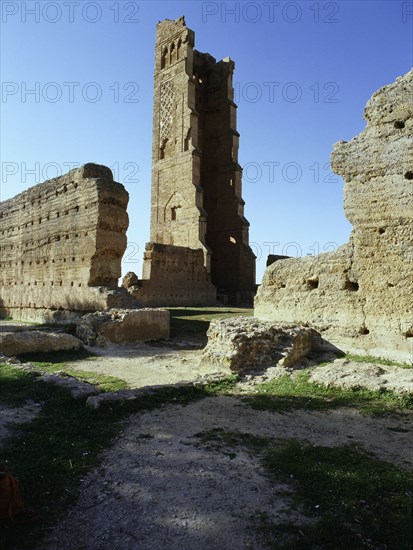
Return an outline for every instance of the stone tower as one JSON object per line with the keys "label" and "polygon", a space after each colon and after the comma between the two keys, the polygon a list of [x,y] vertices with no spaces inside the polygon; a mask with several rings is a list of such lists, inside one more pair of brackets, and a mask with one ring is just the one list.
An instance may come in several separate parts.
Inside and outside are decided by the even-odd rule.
{"label": "stone tower", "polygon": [[255,257],[249,245],[249,224],[243,214],[244,204],[241,194],[241,181],[242,171],[237,161],[239,135],[236,129],[236,105],[233,100],[232,76],[235,63],[228,58],[218,62],[210,55],[194,50],[194,32],[187,27],[182,17],[174,21],[165,20],[157,24],[155,58],[151,219],[151,243],[203,250],[205,268],[218,292],[231,303],[241,303],[249,300],[255,290]]}

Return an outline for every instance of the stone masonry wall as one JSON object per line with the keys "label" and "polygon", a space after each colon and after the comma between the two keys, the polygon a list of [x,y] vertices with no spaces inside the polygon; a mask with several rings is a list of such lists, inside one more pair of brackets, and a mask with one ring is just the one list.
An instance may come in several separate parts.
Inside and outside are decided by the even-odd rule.
{"label": "stone masonry wall", "polygon": [[366,129],[349,142],[340,141],[335,146],[331,158],[332,168],[345,179],[344,206],[346,217],[354,225],[349,242],[333,253],[311,258],[280,260],[267,268],[255,302],[255,314],[259,319],[306,323],[320,331],[325,338],[343,349],[408,361],[413,360],[413,70],[389,85],[378,90],[368,102],[365,111]]}
{"label": "stone masonry wall", "polygon": [[216,301],[216,290],[204,265],[203,250],[162,244],[148,243],[145,250],[143,272],[143,280],[139,282],[139,286],[135,286],[129,289],[130,294],[143,306],[177,306],[214,305]]}
{"label": "stone masonry wall", "polygon": [[9,200],[0,203],[0,312],[18,319],[39,320],[71,318],[70,312],[79,312],[99,310],[123,304],[122,292],[116,289],[121,272],[121,259],[126,248],[127,211],[128,194],[122,185],[113,181],[112,173],[109,168],[92,164],[87,164],[64,175],[37,185]]}

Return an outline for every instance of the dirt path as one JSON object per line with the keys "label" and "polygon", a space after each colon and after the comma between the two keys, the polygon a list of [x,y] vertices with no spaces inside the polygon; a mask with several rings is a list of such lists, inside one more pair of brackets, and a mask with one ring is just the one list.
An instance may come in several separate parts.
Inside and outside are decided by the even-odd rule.
{"label": "dirt path", "polygon": [[[379,457],[405,468],[413,466],[413,415],[402,418],[367,418],[356,411],[344,409],[322,412],[294,411],[285,414],[253,410],[236,397],[211,397],[185,406],[165,406],[159,410],[132,416],[110,450],[104,453],[101,465],[85,478],[79,501],[43,544],[41,550],[121,550],[163,550],[168,549],[197,550],[201,549],[215,550],[264,549],[251,525],[261,512],[267,513],[273,520],[298,522],[302,520],[296,511],[290,509],[290,499],[284,493],[286,486],[269,484],[258,458],[237,447],[232,454],[201,443],[196,434],[216,427],[275,438],[295,438],[318,445],[335,446],[351,443],[370,451]],[[395,427],[410,431],[406,432],[392,432]]]}

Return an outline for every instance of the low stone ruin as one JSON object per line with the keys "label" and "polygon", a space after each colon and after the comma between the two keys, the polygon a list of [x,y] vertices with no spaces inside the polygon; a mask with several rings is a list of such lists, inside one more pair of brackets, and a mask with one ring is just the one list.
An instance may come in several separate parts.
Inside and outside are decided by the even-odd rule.
{"label": "low stone ruin", "polygon": [[79,321],[77,325],[77,336],[86,344],[92,346],[104,346],[108,343],[115,343],[117,344],[138,342],[158,339],[169,338],[170,332],[170,315],[169,311],[162,309],[151,309],[118,310],[111,310],[107,312],[97,312],[84,315]]}
{"label": "low stone ruin", "polygon": [[346,351],[386,357],[411,362],[413,355],[413,103],[413,70],[391,84],[380,89],[372,96],[365,109],[366,129],[349,142],[340,141],[335,146],[331,158],[332,168],[345,179],[344,206],[346,217],[354,225],[349,241],[335,252],[318,256],[277,261],[267,268],[255,301],[255,314],[259,319],[277,322],[304,323],[320,331],[324,338]]}
{"label": "low stone ruin", "polygon": [[413,395],[413,378],[412,369],[389,365],[385,365],[374,363],[357,363],[345,358],[335,360],[330,364],[317,367],[310,373],[309,381],[329,387],[337,387],[341,389],[351,389],[356,390],[361,388],[365,388],[375,391],[391,391],[403,395]]}
{"label": "low stone ruin", "polygon": [[14,356],[28,353],[64,351],[74,351],[83,348],[82,342],[77,338],[69,334],[35,330],[9,332],[7,331],[0,331],[0,353],[9,356]]}
{"label": "low stone ruin", "polygon": [[201,306],[217,304],[216,289],[210,280],[210,276],[204,264],[204,254],[202,249],[192,249],[188,247],[168,245],[155,243],[147,243],[145,248],[142,280],[138,281],[136,274],[130,272],[124,277],[123,285],[134,298],[143,306],[155,307],[162,306]]}
{"label": "low stone ruin", "polygon": [[239,317],[212,321],[207,333],[208,343],[203,352],[201,360],[204,363],[214,364],[219,367],[228,368],[237,373],[246,373],[250,371],[277,366],[289,367],[294,365],[302,359],[310,354],[319,343],[319,335],[313,329],[304,327],[283,325],[260,321],[251,317]]}
{"label": "low stone ruin", "polygon": [[7,315],[15,319],[34,321],[61,321],[74,320],[84,312],[108,309],[112,307],[130,307],[137,302],[123,289],[118,289],[118,279],[121,274],[121,260],[126,248],[127,213],[128,194],[122,184],[114,182],[111,170],[103,165],[87,164],[62,176],[37,185],[9,200],[0,203],[1,242],[0,247],[0,314]]}

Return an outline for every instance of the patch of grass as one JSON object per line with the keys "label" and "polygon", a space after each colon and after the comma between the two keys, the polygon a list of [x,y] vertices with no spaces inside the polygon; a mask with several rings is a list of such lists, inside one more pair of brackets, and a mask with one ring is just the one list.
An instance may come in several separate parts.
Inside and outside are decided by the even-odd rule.
{"label": "patch of grass", "polygon": [[224,394],[233,390],[236,384],[239,380],[239,375],[233,374],[219,380],[209,382],[203,386],[204,390],[207,394],[216,395],[220,395]]}
{"label": "patch of grass", "polygon": [[398,413],[404,410],[413,410],[413,398],[406,395],[399,395],[389,391],[375,391],[364,389],[353,389],[345,390],[309,382],[309,372],[302,372],[293,377],[287,375],[256,386],[253,394],[242,399],[253,408],[261,410],[268,410],[280,412],[284,412],[300,408],[311,410],[326,410],[339,407],[350,407],[355,408],[367,414],[378,414]]}
{"label": "patch of grass", "polygon": [[[263,463],[273,480],[282,481],[293,486],[296,501],[300,503],[305,514],[315,519],[311,523],[300,525],[273,525],[270,534],[275,548],[282,548],[277,541],[279,534],[288,535],[285,548],[327,548],[336,549],[379,548],[410,549],[412,542],[412,511],[411,506],[413,474],[402,470],[386,462],[373,458],[370,454],[347,446],[335,448],[304,445],[294,440],[287,440],[264,451]],[[303,536],[296,537],[299,529]]]}
{"label": "patch of grass", "polygon": [[88,360],[93,361],[98,357],[86,350],[78,350],[76,351],[65,351],[45,353],[40,353],[26,354],[20,359],[31,363],[36,367],[44,371],[51,373],[62,371],[78,379],[98,386],[101,391],[106,392],[112,392],[130,388],[128,383],[122,379],[109,375],[105,375],[95,372],[75,369],[67,366],[67,361],[73,362],[79,360]]}
{"label": "patch of grass", "polygon": [[78,380],[90,383],[90,384],[95,385],[103,392],[114,392],[130,388],[129,384],[125,380],[112,376],[89,371],[78,370],[71,368],[64,368],[63,370],[68,374],[77,378]]}
{"label": "patch of grass", "polygon": [[0,364],[0,389],[1,403],[12,406],[16,406],[23,405],[29,398],[37,402],[41,402],[47,399],[49,395],[49,385],[36,380],[36,375],[28,371],[20,370],[8,365],[4,365]]}
{"label": "patch of grass", "polygon": [[404,368],[412,368],[413,365],[405,362],[399,362],[379,357],[347,354],[346,353],[345,358],[349,360],[360,363],[370,363],[388,366],[396,366]]}
{"label": "patch of grass", "polygon": [[39,363],[35,362],[34,365],[47,372],[52,373],[63,371],[69,375],[74,377],[81,381],[87,382],[97,386],[103,392],[113,392],[130,388],[129,384],[124,380],[113,376],[100,374],[100,373],[90,371],[78,370],[73,368],[67,367],[65,363],[49,364],[51,363]]}
{"label": "patch of grass", "polygon": [[[65,390],[52,384],[44,384],[47,388],[48,398],[44,403],[40,415],[28,424],[24,424],[16,430],[16,434],[2,453],[2,460],[7,463],[13,474],[18,477],[23,497],[27,506],[38,510],[41,514],[43,521],[29,529],[0,529],[0,547],[11,549],[38,548],[37,544],[42,536],[44,524],[49,524],[76,498],[82,477],[95,465],[101,450],[107,447],[120,428],[119,421],[123,416],[117,408],[92,410],[83,403],[73,399]],[[34,391],[39,384],[33,384]]]}
{"label": "patch of grass", "polygon": [[129,388],[127,382],[119,378],[90,371],[78,370],[67,366],[66,361],[72,361],[84,359],[93,360],[97,357],[84,350],[80,350],[75,352],[64,351],[53,353],[39,353],[22,356],[21,359],[29,362],[39,369],[49,373],[53,373],[63,371],[69,375],[75,377],[80,380],[96,385],[102,392],[117,391]]}

